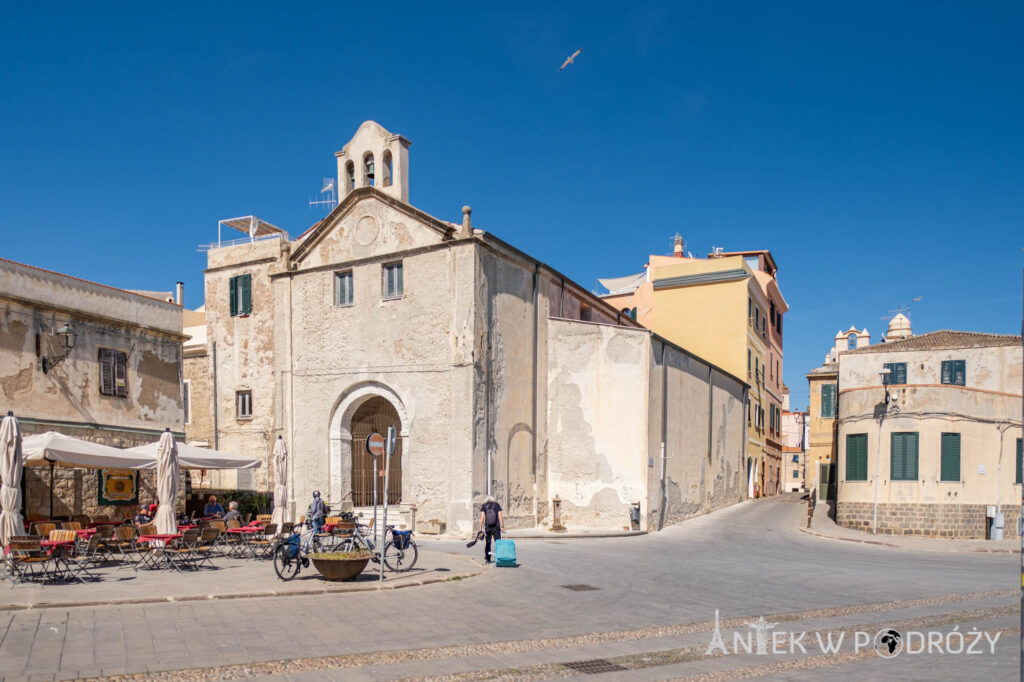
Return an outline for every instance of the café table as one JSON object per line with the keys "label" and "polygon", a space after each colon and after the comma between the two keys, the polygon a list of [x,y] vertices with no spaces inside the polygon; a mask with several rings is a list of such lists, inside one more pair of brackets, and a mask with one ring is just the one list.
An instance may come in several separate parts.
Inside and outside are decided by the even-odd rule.
{"label": "caf\u00e9 table", "polygon": [[[145,543],[150,547],[149,552],[141,555],[136,568],[143,565],[153,568],[158,568],[158,562],[163,562],[167,568],[175,569],[172,559],[167,553],[163,551],[166,545],[182,537],[181,533],[170,533],[168,534],[154,534],[140,535],[136,542]],[[147,559],[146,554],[152,558]]]}
{"label": "caf\u00e9 table", "polygon": [[228,545],[233,548],[232,556],[242,556],[247,554],[252,558],[256,557],[254,550],[250,542],[252,536],[263,531],[262,527],[256,527],[245,526],[236,528],[228,528],[225,533],[238,537],[238,541]]}

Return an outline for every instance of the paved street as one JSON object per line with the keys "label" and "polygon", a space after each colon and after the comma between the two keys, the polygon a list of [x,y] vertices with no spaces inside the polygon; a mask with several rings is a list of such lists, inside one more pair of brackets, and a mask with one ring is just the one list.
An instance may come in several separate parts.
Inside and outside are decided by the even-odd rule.
{"label": "paved street", "polygon": [[[273,679],[542,679],[580,676],[589,679],[688,679],[723,680],[760,676],[770,679],[1017,679],[1018,555],[928,552],[820,538],[797,530],[806,508],[789,500],[749,501],[651,536],[594,539],[518,540],[519,568],[490,570],[477,577],[392,591],[3,612],[0,616],[0,674],[7,679],[50,679],[138,673],[147,678],[223,679],[262,677]],[[882,660],[870,646],[853,649],[855,630],[876,632],[884,626],[901,632],[924,631],[968,633],[974,627],[1000,639],[978,655],[933,652]],[[846,644],[836,656],[812,650],[790,654],[733,654],[733,633],[750,634],[747,623],[763,615],[779,631],[847,631]],[[707,655],[717,608],[730,655]],[[479,554],[460,543],[423,540],[426,550]],[[584,585],[597,589],[569,590],[564,585]],[[583,674],[588,665],[604,674]],[[86,588],[102,594],[102,584]]]}

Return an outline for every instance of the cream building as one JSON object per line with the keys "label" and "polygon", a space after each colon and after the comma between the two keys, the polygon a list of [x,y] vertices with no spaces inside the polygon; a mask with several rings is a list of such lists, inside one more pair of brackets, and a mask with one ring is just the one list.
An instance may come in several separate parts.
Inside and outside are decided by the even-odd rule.
{"label": "cream building", "polygon": [[790,410],[789,394],[787,390],[784,394],[781,420],[782,442],[782,491],[787,492],[805,491],[805,478],[807,466],[807,450],[809,421],[807,412],[795,412]]}
{"label": "cream building", "polygon": [[988,506],[1006,516],[1006,535],[1015,534],[1021,496],[1021,394],[1022,354],[1020,337],[944,330],[912,337],[908,321],[894,320],[885,343],[845,351],[839,355],[838,486],[837,523],[878,533],[973,538],[986,537]]}
{"label": "cream building", "polygon": [[[183,436],[181,368],[182,356],[182,309],[171,293],[127,291],[0,258],[0,413],[14,412],[25,436],[53,430],[70,436],[118,447],[130,447],[155,442],[166,427]],[[50,482],[54,487],[53,516],[104,514],[116,518],[133,511],[126,502],[101,495],[101,473],[93,470],[27,467],[24,474],[25,513],[30,518],[50,517]],[[138,483],[143,501],[155,502],[154,473],[140,472]]]}
{"label": "cream building", "polygon": [[[409,141],[367,121],[337,156],[342,199],[330,215],[297,238],[255,217],[224,223],[248,233],[240,243],[217,242],[209,249],[205,301],[207,372],[196,362],[189,383],[206,382],[214,405],[210,436],[220,449],[258,455],[281,434],[294,461],[290,497],[293,517],[303,513],[313,490],[321,490],[333,509],[366,509],[375,489],[383,500],[382,466],[365,453],[366,436],[395,424],[400,439],[389,473],[388,500],[421,532],[468,533],[485,494],[495,494],[511,527],[551,526],[556,518],[567,527],[630,528],[632,508],[639,512],[636,528],[653,529],[738,501],[744,494],[744,405],[747,385],[733,374],[657,336],[549,266],[471,224],[470,208],[464,206],[461,224],[439,220],[409,205]],[[253,487],[270,486],[261,469]]]}

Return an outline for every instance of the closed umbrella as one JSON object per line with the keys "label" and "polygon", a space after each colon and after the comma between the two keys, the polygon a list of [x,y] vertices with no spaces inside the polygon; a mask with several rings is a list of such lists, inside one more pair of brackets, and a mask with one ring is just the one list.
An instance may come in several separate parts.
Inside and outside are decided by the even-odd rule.
{"label": "closed umbrella", "polygon": [[7,546],[11,537],[24,535],[23,520],[20,513],[21,501],[20,485],[23,467],[21,450],[22,438],[18,422],[9,411],[0,424],[0,547]]}
{"label": "closed umbrella", "polygon": [[177,532],[177,527],[174,508],[179,488],[179,467],[177,459],[177,447],[169,429],[160,436],[157,465],[157,496],[159,505],[154,521],[158,534],[172,534]]}
{"label": "closed umbrella", "polygon": [[274,473],[275,477],[274,498],[274,508],[271,522],[280,527],[286,519],[288,463],[288,453],[282,437],[279,435],[274,448]]}

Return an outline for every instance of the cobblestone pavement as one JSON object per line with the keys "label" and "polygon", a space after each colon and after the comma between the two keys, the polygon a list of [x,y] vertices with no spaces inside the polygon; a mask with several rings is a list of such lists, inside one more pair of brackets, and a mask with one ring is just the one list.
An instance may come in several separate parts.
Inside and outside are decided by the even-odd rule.
{"label": "cobblestone pavement", "polygon": [[[648,537],[517,541],[519,568],[493,570],[473,579],[392,591],[103,607],[83,607],[0,613],[0,674],[9,679],[126,676],[136,679],[454,679],[689,679],[726,680],[759,677],[778,679],[1017,679],[1018,559],[1015,555],[925,552],[829,540],[801,533],[796,527],[805,507],[785,501],[771,500],[744,503]],[[997,638],[993,651],[978,655],[926,653],[884,659],[850,639],[854,632],[884,630],[970,633],[974,628]],[[708,652],[717,608],[722,636],[732,649],[734,632],[749,638],[749,623],[764,615],[776,632],[848,632],[843,647],[832,656],[815,649],[774,654]],[[425,548],[476,555],[458,542],[422,541]],[[566,589],[565,585],[587,585],[597,589],[579,591]]]}

